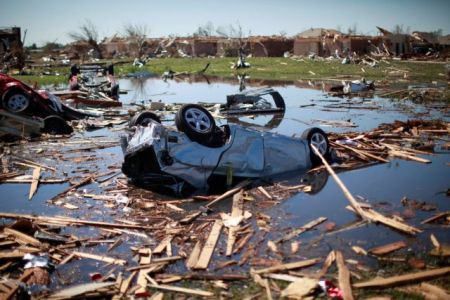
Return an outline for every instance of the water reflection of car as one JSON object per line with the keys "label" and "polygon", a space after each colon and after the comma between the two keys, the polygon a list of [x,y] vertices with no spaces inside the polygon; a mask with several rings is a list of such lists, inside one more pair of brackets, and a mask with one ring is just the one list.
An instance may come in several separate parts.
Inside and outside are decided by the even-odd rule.
{"label": "water reflection of car", "polygon": [[199,105],[188,104],[183,106],[176,114],[175,121],[177,129],[165,126],[156,121],[152,112],[144,112],[134,118],[130,124],[134,130],[129,135],[122,137],[122,149],[124,153],[124,162],[122,166],[122,171],[137,184],[148,186],[171,186],[179,191],[185,186],[201,189],[207,188],[209,179],[218,176],[225,177],[230,174],[237,179],[247,178],[262,179],[270,178],[280,174],[298,171],[303,173],[314,165],[319,163],[319,158],[311,151],[311,144],[315,145],[324,156],[330,158],[330,149],[327,136],[320,128],[311,128],[305,131],[300,138],[294,138],[274,133],[258,131],[231,124],[220,127],[216,126],[214,119],[208,111]]}
{"label": "water reflection of car", "polygon": [[0,85],[1,107],[7,111],[14,114],[29,117],[35,117],[42,118],[44,122],[44,131],[49,133],[64,134],[71,133],[72,129],[66,121],[81,119],[90,116],[71,108],[63,104],[58,97],[44,90],[35,90],[21,81],[0,72]]}
{"label": "water reflection of car", "polygon": [[84,65],[78,66],[73,64],[70,69],[69,82],[69,90],[83,90],[92,93],[104,93],[110,97],[115,100],[119,100],[119,85],[117,81],[114,76],[114,64],[110,64],[105,67],[97,65]]}

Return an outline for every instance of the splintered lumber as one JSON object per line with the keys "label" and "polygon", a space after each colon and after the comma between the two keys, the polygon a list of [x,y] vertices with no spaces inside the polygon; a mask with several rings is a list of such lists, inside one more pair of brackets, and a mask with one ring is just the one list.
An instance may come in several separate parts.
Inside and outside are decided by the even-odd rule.
{"label": "splintered lumber", "polygon": [[186,267],[190,269],[194,268],[198,262],[199,257],[201,249],[201,245],[200,241],[197,241],[186,263]]}
{"label": "splintered lumber", "polygon": [[64,299],[73,298],[91,292],[109,287],[110,287],[116,284],[115,282],[94,282],[96,283],[92,283],[82,284],[67,288],[60,291],[51,295],[50,295],[48,299]]}
{"label": "splintered lumber", "polygon": [[316,155],[320,158],[327,170],[336,182],[343,192],[345,196],[349,201],[351,206],[354,210],[363,219],[381,223],[385,225],[393,228],[413,235],[422,231],[414,227],[393,219],[387,217],[371,209],[364,210],[349,191],[325,159],[313,144],[311,147]]}
{"label": "splintered lumber", "polygon": [[226,192],[212,201],[205,205],[206,208],[208,208],[214,204],[235,194],[245,187],[251,183],[251,181],[249,180],[244,180],[238,184],[232,189]]}
{"label": "splintered lumber", "polygon": [[397,250],[403,248],[407,246],[405,242],[403,241],[399,241],[397,242],[396,242],[381,246],[373,248],[369,250],[369,253],[376,255],[384,255]]}
{"label": "splintered lumber", "polygon": [[191,222],[203,213],[200,211],[195,211],[187,215],[182,219],[179,221],[181,225],[182,224],[187,224]]}
{"label": "splintered lumber", "polygon": [[42,245],[40,241],[28,235],[13,229],[9,228],[4,228],[4,232],[5,234],[13,236],[23,244],[27,244],[38,247],[41,247]]}
{"label": "splintered lumber", "polygon": [[[5,295],[4,295],[2,299],[8,300],[9,299],[18,291],[19,287],[19,285],[18,284],[14,284],[14,287]],[[30,277],[33,275],[33,272],[25,272],[18,280],[20,283],[24,282]]]}
{"label": "splintered lumber", "polygon": [[450,273],[450,267],[441,268],[414,273],[413,273],[396,276],[385,278],[379,278],[364,282],[353,284],[353,287],[358,288],[386,287],[391,286],[399,285],[407,283],[416,281],[425,280],[436,277],[445,275]]}
{"label": "splintered lumber", "polygon": [[21,162],[15,162],[13,163],[24,165],[30,167],[39,167],[43,169],[49,170],[55,172],[56,172],[56,169],[52,167],[47,166],[30,160],[15,156],[15,158],[19,160]]}
{"label": "splintered lumber", "polygon": [[427,219],[421,222],[421,224],[425,224],[433,222],[437,220],[445,217],[450,215],[450,211],[445,211],[447,212],[442,212],[435,215],[434,216]]}
{"label": "splintered lumber", "polygon": [[[139,295],[145,293],[146,291],[147,279],[145,275],[147,274],[148,270],[149,269],[141,269],[138,274],[137,281],[137,283],[140,287],[135,291],[135,295]],[[144,265],[150,263],[152,259],[152,253],[151,249],[147,248],[148,249],[144,249],[146,253],[146,255],[142,255],[140,259],[140,264]]]}
{"label": "splintered lumber", "polygon": [[0,252],[0,259],[4,259],[19,258],[23,258],[24,255],[28,253],[36,253],[41,251],[42,250],[35,248],[37,249],[27,249],[26,251],[24,250],[15,250],[7,252]]}
{"label": "splintered lumber", "polygon": [[157,285],[149,284],[148,287],[161,290],[177,292],[207,297],[211,297],[214,296],[214,293],[206,291],[195,289],[184,288],[175,286],[167,285],[162,285],[164,284]]}
{"label": "splintered lumber", "polygon": [[338,146],[343,148],[354,152],[361,156],[366,156],[384,163],[389,163],[389,160],[383,158],[372,154],[366,151],[360,149],[356,149],[352,147],[345,145],[342,144],[330,143],[334,146]]}
{"label": "splintered lumber", "polygon": [[310,266],[316,264],[321,261],[321,258],[316,258],[312,259],[306,260],[301,261],[283,264],[278,265],[258,270],[257,270],[252,271],[256,274],[271,273],[281,271],[296,269]]}
{"label": "splintered lumber", "polygon": [[414,234],[422,232],[423,231],[419,229],[401,222],[391,218],[389,218],[379,213],[372,209],[369,209],[365,210],[366,215],[370,220],[381,223],[390,227],[404,232],[410,234],[414,235]]}
{"label": "splintered lumber", "polygon": [[123,265],[127,264],[126,260],[118,259],[110,257],[104,256],[88,253],[75,251],[73,254],[78,257],[91,259],[101,261],[112,264]]}
{"label": "splintered lumber", "polygon": [[431,161],[426,159],[411,155],[401,151],[395,150],[390,150],[388,153],[393,156],[409,160],[411,160],[426,164],[431,163]]}
{"label": "splintered lumber", "polygon": [[171,241],[172,241],[173,237],[172,235],[168,235],[170,236],[166,236],[153,251],[154,254],[161,254],[168,246]]}
{"label": "splintered lumber", "polygon": [[273,198],[264,188],[265,187],[260,186],[256,188],[259,190],[257,191],[259,191],[266,197],[270,200],[274,199]]}
{"label": "splintered lumber", "polygon": [[350,204],[355,211],[359,214],[361,218],[366,219],[365,214],[365,213],[359,204],[340,179],[322,155],[317,149],[314,145],[311,144],[311,147],[316,155],[320,158],[327,170],[336,182],[341,189],[348,200],[349,200]]}
{"label": "splintered lumber", "polygon": [[75,184],[70,186],[70,187],[56,195],[57,196],[52,197],[51,200],[56,199],[64,195],[72,190],[92,182],[93,181],[93,177],[91,176],[87,176],[87,177],[83,179],[79,182]]}
{"label": "splintered lumber", "polygon": [[28,220],[40,222],[48,224],[53,223],[61,224],[62,223],[68,225],[84,225],[102,227],[124,228],[133,229],[145,229],[149,230],[154,229],[149,226],[137,225],[133,225],[117,223],[110,223],[106,222],[85,220],[66,217],[37,216],[25,214],[21,214],[9,213],[0,212],[0,218],[24,219],[28,219]]}
{"label": "splintered lumber", "polygon": [[137,272],[132,272],[128,278],[122,281],[121,286],[120,284],[119,292],[122,297],[127,291],[131,283],[135,276],[136,276]]}
{"label": "splintered lumber", "polygon": [[37,189],[39,182],[40,175],[41,171],[41,168],[39,167],[35,167],[33,171],[32,178],[32,180],[29,193],[29,200],[32,198]]}
{"label": "splintered lumber", "polygon": [[323,277],[328,271],[328,270],[332,264],[333,264],[336,259],[336,253],[333,249],[328,255],[325,261],[319,274],[319,277]]}
{"label": "splintered lumber", "polygon": [[195,265],[195,269],[206,269],[208,266],[213,253],[215,247],[220,235],[222,227],[223,227],[223,222],[220,220],[216,220],[213,226],[205,244],[200,254],[197,264]]}
{"label": "splintered lumber", "polygon": [[339,287],[342,291],[344,300],[350,300],[354,299],[352,292],[350,279],[350,273],[347,267],[346,267],[342,253],[340,251],[336,251],[336,262],[338,269],[338,279]]}
{"label": "splintered lumber", "polygon": [[[233,198],[232,210],[231,217],[239,217],[243,215],[243,192],[241,189],[241,191],[234,195]],[[227,244],[226,255],[229,256],[232,254],[234,244],[236,240],[236,234],[239,228],[239,226],[230,226],[229,229]]]}
{"label": "splintered lumber", "polygon": [[312,221],[311,221],[299,228],[294,230],[287,234],[283,237],[275,241],[277,243],[287,241],[305,232],[322,223],[328,219],[325,217],[320,217],[316,219]]}

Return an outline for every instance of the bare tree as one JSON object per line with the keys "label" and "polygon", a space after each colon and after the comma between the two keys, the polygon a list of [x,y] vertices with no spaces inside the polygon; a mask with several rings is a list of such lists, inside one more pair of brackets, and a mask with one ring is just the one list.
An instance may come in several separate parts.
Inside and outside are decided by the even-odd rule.
{"label": "bare tree", "polygon": [[348,34],[351,35],[356,35],[358,30],[358,26],[357,23],[354,23],[352,26],[347,29]]}
{"label": "bare tree", "polygon": [[93,49],[97,52],[98,58],[103,58],[102,55],[101,50],[98,43],[99,41],[99,36],[97,28],[91,21],[87,19],[84,24],[80,25],[79,30],[78,32],[70,32],[68,33],[69,37],[73,39],[75,41],[80,41],[88,43]]}
{"label": "bare tree", "polygon": [[137,51],[138,57],[140,57],[144,54],[147,47],[147,43],[146,41],[148,32],[148,28],[147,25],[141,24],[133,24],[129,23],[124,25],[124,30],[125,34],[135,45]]}
{"label": "bare tree", "polygon": [[208,37],[213,35],[215,31],[215,27],[213,23],[210,21],[209,21],[204,25],[202,25],[197,28],[196,32],[194,32],[193,36],[198,37]]}

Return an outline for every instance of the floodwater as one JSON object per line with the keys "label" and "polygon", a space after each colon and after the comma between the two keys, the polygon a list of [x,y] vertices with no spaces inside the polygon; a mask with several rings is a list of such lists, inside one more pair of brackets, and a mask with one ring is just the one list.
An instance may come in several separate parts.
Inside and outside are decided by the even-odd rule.
{"label": "floodwater", "polygon": [[[450,211],[450,199],[446,194],[450,181],[450,152],[440,149],[437,154],[426,156],[433,163],[427,164],[395,159],[386,164],[380,164],[362,169],[340,172],[339,176],[353,194],[360,196],[382,213],[404,216],[405,209],[399,201],[404,197],[434,205],[436,210],[427,212],[415,210],[413,215],[408,213],[406,223],[426,230],[415,238],[380,225],[366,224],[358,228],[333,234],[327,234],[324,225],[305,233],[300,238],[300,252],[293,259],[323,257],[332,249],[340,249],[346,258],[356,258],[349,246],[357,245],[366,249],[401,240],[407,241],[408,247],[397,252],[396,255],[415,255],[422,256],[433,247],[428,237],[432,232],[442,244],[450,243],[450,236],[447,228],[437,225],[420,225],[421,221],[431,216],[437,211]],[[270,83],[285,98],[286,112],[282,114],[235,118],[231,120],[224,119],[216,120],[220,124],[233,122],[287,135],[300,135],[307,127],[316,126],[327,132],[369,131],[382,123],[419,118],[450,120],[445,104],[435,103],[425,105],[373,96],[348,98],[331,97],[322,91],[320,84],[304,82],[286,83]],[[106,128],[90,132],[77,133],[71,140],[71,145],[63,145],[56,139],[40,143],[30,143],[22,148],[20,155],[33,158],[34,152],[42,148],[44,152],[37,161],[58,168],[58,175],[64,173],[68,177],[100,173],[120,169],[122,156],[118,142],[122,126],[116,126],[113,130]],[[356,215],[346,209],[348,202],[335,182],[325,174],[318,178],[318,188],[312,194],[298,193],[274,206],[266,208],[258,208],[260,212],[272,217],[270,224],[271,230],[265,237],[265,242],[279,238],[291,228],[297,228],[319,217],[326,217],[339,228],[357,221]],[[158,78],[120,80],[120,87],[129,92],[121,97],[125,109],[134,104],[147,104],[151,101],[161,101],[167,103],[225,103],[227,95],[239,92],[239,82],[212,80],[172,80],[164,81]],[[41,184],[32,200],[28,200],[29,184],[0,184],[0,211],[44,215],[64,215],[102,221],[112,221],[116,218],[126,216],[126,212],[107,208],[100,201],[74,196],[63,201],[79,206],[78,210],[67,210],[48,200],[70,185],[66,184]],[[52,281],[52,287],[79,282],[89,282],[88,272],[99,271],[100,264],[86,259],[60,267],[54,275],[59,279]],[[98,141],[114,141],[114,146],[99,150],[95,149],[88,153],[94,158],[75,163],[69,158],[77,154],[77,147],[89,146],[88,138]],[[131,261],[130,246],[142,244],[138,237],[132,236],[110,253]],[[350,121],[357,126],[352,128],[322,126],[319,120],[338,121]],[[79,238],[99,235],[98,229],[82,227],[76,231]],[[375,259],[356,257],[364,265],[376,268],[382,268]],[[96,184],[91,184],[82,188],[84,192],[99,193],[103,190]],[[109,245],[90,246],[88,251],[104,253]],[[257,255],[273,258],[266,247],[258,247]],[[247,89],[260,87],[264,82],[252,81],[246,84]],[[290,180],[291,185],[299,184],[302,173]],[[229,211],[229,203],[222,203],[217,209]],[[230,266],[226,271],[239,273],[240,267]],[[173,124],[173,115],[166,116],[166,124]],[[175,264],[174,270],[183,270],[183,264]],[[226,243],[222,238],[218,246],[223,248]],[[286,243],[282,248],[287,252],[290,245]],[[53,155],[62,154],[57,161]],[[8,224],[11,220],[2,220],[3,224]],[[66,228],[62,233],[74,232]],[[22,170],[29,174],[30,170],[26,168]],[[52,176],[50,171],[43,176]],[[213,261],[222,259],[214,256]],[[166,197],[153,194],[162,199]]]}

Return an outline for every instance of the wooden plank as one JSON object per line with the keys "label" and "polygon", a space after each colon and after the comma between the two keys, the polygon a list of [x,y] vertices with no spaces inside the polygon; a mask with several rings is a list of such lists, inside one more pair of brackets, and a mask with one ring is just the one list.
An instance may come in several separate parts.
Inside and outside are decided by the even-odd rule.
{"label": "wooden plank", "polygon": [[283,237],[275,241],[277,243],[290,240],[291,239],[305,232],[322,223],[328,219],[325,217],[320,217],[316,219],[312,221],[311,221],[299,228],[294,230],[287,234]]}
{"label": "wooden plank", "polygon": [[212,228],[209,236],[207,240],[199,257],[197,264],[195,265],[195,269],[206,269],[208,266],[221,232],[221,230],[223,226],[223,222],[220,220],[216,220]]}
{"label": "wooden plank", "polygon": [[327,170],[336,182],[341,189],[348,200],[353,209],[359,214],[361,218],[366,219],[365,213],[356,200],[337,175],[325,159],[313,144],[311,147],[316,155],[320,158]]}
{"label": "wooden plank", "polygon": [[64,217],[37,216],[25,214],[21,214],[9,213],[0,212],[0,218],[25,219],[47,223],[45,224],[54,223],[68,225],[85,225],[103,227],[123,228],[136,229],[140,229],[149,230],[154,229],[153,227],[140,225],[132,225],[116,223],[112,223],[96,221],[78,219],[74,218]]}
{"label": "wooden plank", "polygon": [[158,285],[149,284],[148,287],[161,290],[184,293],[194,295],[202,296],[206,297],[210,297],[214,296],[214,293],[206,291],[195,289],[184,288],[175,286],[166,285],[162,284]]}
{"label": "wooden plank", "polygon": [[273,198],[264,188],[265,187],[260,186],[256,188],[258,189],[257,190],[261,192],[264,196],[270,200],[274,199]]}
{"label": "wooden plank", "polygon": [[235,194],[245,187],[251,183],[251,181],[249,180],[245,180],[236,185],[236,187],[226,192],[212,201],[205,205],[206,208],[208,208],[214,204]]}
{"label": "wooden plank", "polygon": [[328,271],[328,270],[330,267],[334,262],[336,258],[336,254],[334,250],[332,250],[328,255],[325,261],[319,274],[319,277],[324,277]]}
{"label": "wooden plank", "polygon": [[[146,289],[147,281],[146,275],[148,271],[148,269],[141,269],[138,274],[137,281],[137,283],[140,287],[136,290],[134,294],[137,295],[141,295],[145,293],[146,293]],[[146,253],[146,255],[141,255],[140,262],[140,264],[145,265],[150,263],[152,258],[152,252],[150,248],[143,249]]]}
{"label": "wooden plank", "polygon": [[429,160],[415,156],[396,150],[390,150],[388,153],[389,155],[400,158],[404,159],[411,160],[418,162],[427,164],[431,163],[431,160]]}
{"label": "wooden plank", "polygon": [[[234,217],[239,217],[243,215],[243,190],[241,190],[241,191],[234,195],[233,198],[232,211],[231,216]],[[234,244],[236,240],[236,234],[239,229],[239,226],[231,226],[229,228],[226,253],[227,256],[231,256],[232,254]]]}
{"label": "wooden plank", "polygon": [[381,246],[370,249],[368,252],[375,255],[384,255],[392,252],[405,247],[407,246],[405,242],[403,241],[400,241],[396,242]]}
{"label": "wooden plank", "polygon": [[377,212],[372,209],[368,209],[365,211],[366,215],[370,220],[381,223],[385,225],[403,232],[414,235],[414,234],[422,232],[423,231],[419,229],[401,222],[391,218],[389,218]]}
{"label": "wooden plank", "polygon": [[[6,295],[4,295],[2,299],[6,300],[11,299],[11,298],[18,290],[20,285],[16,284],[15,285]],[[17,280],[20,282],[24,282],[35,273],[33,272],[26,272]]]}
{"label": "wooden plank", "polygon": [[421,222],[421,224],[425,224],[430,223],[437,220],[441,218],[443,218],[449,215],[450,215],[450,211],[445,211],[447,212],[441,212]]}
{"label": "wooden plank", "polygon": [[369,281],[353,284],[353,287],[358,288],[364,288],[381,287],[394,286],[416,281],[425,280],[436,277],[445,275],[450,273],[450,267],[441,268],[414,273],[413,273],[396,276],[385,278],[377,278]]}
{"label": "wooden plank", "polygon": [[393,228],[413,235],[422,231],[414,227],[390,218],[388,218],[373,210],[363,210],[359,203],[356,200],[331,167],[314,145],[310,145],[316,155],[320,158],[327,170],[336,182],[343,192],[345,196],[349,201],[351,206],[358,215],[365,220],[379,222],[385,225]]}
{"label": "wooden plank", "polygon": [[154,254],[160,254],[166,249],[168,245],[171,241],[173,238],[173,236],[171,235],[169,235],[165,237],[153,251]]}
{"label": "wooden plank", "polygon": [[131,283],[135,276],[136,276],[137,272],[132,272],[128,278],[122,281],[121,285],[120,286],[119,292],[121,296],[125,295]]}
{"label": "wooden plank", "polygon": [[127,263],[126,260],[118,259],[110,257],[104,256],[89,253],[74,251],[76,252],[73,252],[74,255],[82,258],[86,258],[95,260],[102,261],[107,263],[120,265],[124,265]]}
{"label": "wooden plank", "polygon": [[29,193],[29,200],[31,200],[37,189],[39,183],[39,179],[41,174],[41,168],[39,167],[35,167],[33,171],[32,178],[32,180]]}
{"label": "wooden plank", "polygon": [[30,167],[40,167],[40,168],[55,172],[56,172],[56,168],[50,167],[46,165],[41,164],[30,160],[15,156],[16,159],[20,160],[20,162],[13,162],[16,163],[20,163],[23,165]]}
{"label": "wooden plank", "polygon": [[336,251],[336,262],[338,269],[338,279],[339,287],[342,291],[343,295],[342,296],[344,300],[353,300],[354,298],[352,293],[350,273],[347,267],[346,267],[342,253],[340,251]]}
{"label": "wooden plank", "polygon": [[28,235],[13,229],[9,228],[4,228],[4,233],[8,235],[13,236],[24,244],[28,244],[33,246],[40,247],[42,246],[42,243],[38,240]]}
{"label": "wooden plank", "polygon": [[330,143],[334,146],[338,146],[343,148],[354,152],[360,155],[363,155],[379,161],[385,163],[389,163],[389,160],[383,158],[372,154],[366,151],[360,149],[356,149],[352,147],[342,144]]}
{"label": "wooden plank", "polygon": [[321,258],[315,258],[313,259],[305,260],[301,261],[283,264],[278,265],[258,270],[254,270],[254,273],[257,274],[270,273],[295,269],[306,267],[316,264],[322,260]]}
{"label": "wooden plank", "polygon": [[186,267],[190,269],[193,269],[196,265],[198,262],[198,261],[200,254],[201,249],[201,245],[200,241],[197,241],[186,263]]}
{"label": "wooden plank", "polygon": [[67,299],[76,297],[87,293],[90,292],[109,287],[113,286],[117,283],[113,282],[96,282],[92,283],[82,284],[70,287],[59,291],[51,295],[50,295],[48,299]]}

